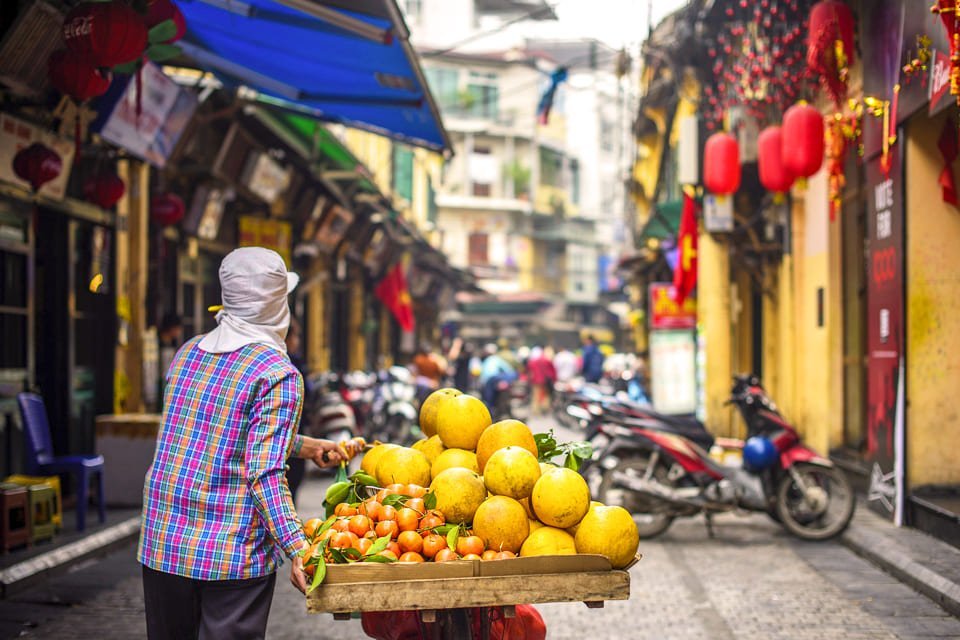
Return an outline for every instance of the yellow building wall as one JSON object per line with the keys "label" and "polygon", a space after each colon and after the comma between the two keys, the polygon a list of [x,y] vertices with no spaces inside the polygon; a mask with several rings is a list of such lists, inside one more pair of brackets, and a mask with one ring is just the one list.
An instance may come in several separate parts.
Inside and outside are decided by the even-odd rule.
{"label": "yellow building wall", "polygon": [[385,194],[391,193],[392,171],[392,142],[389,138],[361,130],[347,128],[344,144],[370,172],[377,187]]}
{"label": "yellow building wall", "polygon": [[[906,261],[906,384],[907,394],[906,423],[908,484],[913,486],[930,483],[955,483],[960,481],[960,466],[955,455],[960,441],[960,409],[956,400],[960,384],[960,289],[960,211],[942,201],[937,179],[942,167],[942,157],[936,144],[949,111],[932,119],[922,113],[909,123],[905,149]],[[960,164],[954,162],[954,175],[960,175]]]}
{"label": "yellow building wall", "polygon": [[716,239],[708,233],[700,233],[698,243],[697,320],[703,332],[705,341],[705,422],[708,429],[716,436],[735,436],[737,427],[732,409],[723,405],[729,394],[731,385],[732,359],[731,297],[729,251],[726,241]]}

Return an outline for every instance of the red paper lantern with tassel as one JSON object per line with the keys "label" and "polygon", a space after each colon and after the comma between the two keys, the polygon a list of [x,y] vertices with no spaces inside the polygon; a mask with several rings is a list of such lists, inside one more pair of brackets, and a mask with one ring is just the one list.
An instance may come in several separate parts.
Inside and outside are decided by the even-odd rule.
{"label": "red paper lantern with tassel", "polygon": [[19,151],[13,158],[13,168],[16,175],[31,185],[33,191],[39,190],[42,186],[58,177],[62,170],[62,159],[57,152],[42,144],[37,142]]}
{"label": "red paper lantern with tassel", "polygon": [[84,56],[64,50],[60,50],[51,54],[48,63],[48,77],[54,88],[78,102],[82,102],[105,93],[109,87],[111,81],[109,72],[105,77],[97,67]]}
{"label": "red paper lantern with tassel", "polygon": [[704,185],[712,193],[726,195],[735,193],[739,188],[741,176],[741,169],[739,159],[739,147],[736,139],[728,133],[719,132],[710,136],[705,143],[704,156]]}
{"label": "red paper lantern with tassel", "polygon": [[125,185],[122,179],[113,171],[107,170],[96,174],[86,181],[83,187],[84,197],[89,201],[105,209],[110,209],[122,198],[125,192]]}
{"label": "red paper lantern with tassel", "polygon": [[171,193],[165,193],[154,196],[151,200],[151,215],[158,224],[164,227],[178,223],[184,217],[185,211],[185,206],[183,200],[175,194]]}
{"label": "red paper lantern with tassel", "polygon": [[783,154],[782,131],[780,126],[771,126],[764,129],[759,135],[757,145],[759,179],[764,188],[775,193],[783,193],[789,190],[794,181],[794,177],[785,167],[783,161]]}
{"label": "red paper lantern with tassel", "polygon": [[817,109],[807,103],[801,102],[789,108],[784,115],[782,127],[782,155],[784,167],[790,174],[799,178],[808,178],[816,173],[823,163],[824,151],[824,130],[823,117]]}
{"label": "red paper lantern with tassel", "polygon": [[147,28],[142,17],[126,3],[117,0],[112,2],[89,2],[78,5],[67,14],[63,27],[64,38],[68,48],[73,52],[84,55],[97,66],[112,67],[137,60],[143,54],[148,42]]}
{"label": "red paper lantern with tassel", "polygon": [[170,0],[154,0],[148,5],[146,19],[146,26],[149,29],[166,20],[172,20],[177,28],[175,36],[164,42],[168,44],[175,42],[181,39],[185,33],[186,29],[186,24],[184,16],[175,3]]}
{"label": "red paper lantern with tassel", "polygon": [[839,105],[846,96],[848,71],[854,62],[855,51],[854,42],[854,20],[850,6],[839,0],[823,0],[812,7],[809,19],[807,46],[807,65],[810,71],[821,78],[833,100]]}

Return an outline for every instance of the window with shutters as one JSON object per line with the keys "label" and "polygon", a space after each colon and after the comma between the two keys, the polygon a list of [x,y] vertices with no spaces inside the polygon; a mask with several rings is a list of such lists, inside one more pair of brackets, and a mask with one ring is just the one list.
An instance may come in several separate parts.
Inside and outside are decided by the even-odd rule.
{"label": "window with shutters", "polygon": [[484,233],[471,233],[468,237],[469,246],[468,257],[470,266],[484,266],[489,264],[488,251],[488,234]]}
{"label": "window with shutters", "polygon": [[392,187],[395,194],[409,201],[412,200],[413,184],[413,151],[400,145],[394,145],[393,150],[393,183]]}

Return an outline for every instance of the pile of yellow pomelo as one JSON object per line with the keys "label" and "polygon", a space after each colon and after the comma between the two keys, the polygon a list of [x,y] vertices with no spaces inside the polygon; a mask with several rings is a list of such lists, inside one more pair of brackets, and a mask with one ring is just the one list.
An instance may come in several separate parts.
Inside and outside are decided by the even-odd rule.
{"label": "pile of yellow pomelo", "polygon": [[[633,561],[639,544],[638,530],[628,510],[592,502],[588,486],[582,476],[571,469],[539,462],[537,444],[529,427],[518,420],[509,419],[491,424],[491,415],[481,400],[452,388],[434,391],[423,403],[420,412],[420,428],[427,437],[408,448],[392,444],[377,444],[361,459],[361,469],[377,480],[380,487],[402,486],[427,487],[436,496],[436,508],[419,516],[462,526],[468,535],[480,539],[486,552],[509,552],[498,557],[586,553],[607,555],[615,569],[624,567]],[[482,557],[495,558],[494,553]]]}

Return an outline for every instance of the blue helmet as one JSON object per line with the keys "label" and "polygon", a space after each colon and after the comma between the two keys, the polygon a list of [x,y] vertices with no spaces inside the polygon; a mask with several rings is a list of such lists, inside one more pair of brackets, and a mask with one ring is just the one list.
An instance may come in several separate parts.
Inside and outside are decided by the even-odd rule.
{"label": "blue helmet", "polygon": [[743,458],[744,464],[749,470],[758,471],[768,468],[777,462],[779,454],[775,446],[768,438],[760,436],[753,436],[746,441],[743,448]]}

